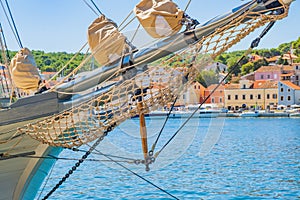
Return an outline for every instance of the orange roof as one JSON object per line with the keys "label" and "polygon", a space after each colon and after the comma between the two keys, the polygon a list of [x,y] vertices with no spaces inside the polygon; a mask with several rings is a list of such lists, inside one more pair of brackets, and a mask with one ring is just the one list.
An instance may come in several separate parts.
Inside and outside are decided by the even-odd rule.
{"label": "orange roof", "polygon": [[277,66],[279,65],[275,66],[263,66],[256,70],[255,72],[270,72],[281,71],[282,67],[281,69],[281,66]]}
{"label": "orange roof", "polygon": [[293,89],[298,90],[300,90],[300,86],[297,85],[289,81],[281,81],[281,83],[282,83]]}
{"label": "orange roof", "polygon": [[[218,85],[219,84],[213,84],[209,86],[206,88],[206,89],[210,91],[214,90]],[[218,88],[217,90],[224,90],[225,87],[222,83]]]}
{"label": "orange roof", "polygon": [[258,80],[254,82],[253,88],[256,89],[265,89],[274,88],[278,88],[278,84],[277,81],[263,80]]}
{"label": "orange roof", "polygon": [[296,55],[292,54],[284,54],[282,58],[285,59],[297,59],[298,57]]}
{"label": "orange roof", "polygon": [[279,76],[285,77],[289,77],[293,75],[293,73],[289,73],[287,74],[282,74]]}
{"label": "orange roof", "polygon": [[240,84],[234,84],[230,83],[225,85],[225,89],[240,89]]}
{"label": "orange roof", "polygon": [[275,62],[281,57],[279,56],[276,56],[266,59],[268,62]]}
{"label": "orange roof", "polygon": [[254,61],[260,60],[264,58],[256,54],[252,54],[250,57],[251,60]]}
{"label": "orange roof", "polygon": [[286,71],[294,71],[294,66],[288,65],[283,65],[283,70]]}

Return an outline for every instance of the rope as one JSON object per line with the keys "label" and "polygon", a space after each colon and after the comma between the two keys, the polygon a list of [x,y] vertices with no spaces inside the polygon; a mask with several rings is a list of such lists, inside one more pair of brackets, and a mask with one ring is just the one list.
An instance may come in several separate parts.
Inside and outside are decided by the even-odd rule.
{"label": "rope", "polygon": [[[47,144],[55,146],[60,146],[69,148],[82,145],[95,140],[105,131],[107,127],[113,124],[118,125],[127,119],[136,116],[138,112],[134,99],[138,99],[143,96],[135,94],[136,89],[146,89],[145,97],[142,102],[144,106],[142,112],[147,113],[172,102],[183,89],[194,80],[198,71],[202,70],[206,66],[201,66],[198,62],[201,57],[203,64],[207,63],[205,55],[209,55],[213,59],[218,55],[225,51],[257,28],[270,22],[285,17],[286,13],[277,16],[269,13],[267,15],[254,12],[246,12],[231,21],[226,25],[217,29],[212,33],[202,38],[187,49],[166,60],[162,60],[153,64],[146,70],[138,74],[133,74],[128,78],[120,80],[106,92],[100,94],[89,100],[78,103],[77,105],[54,115],[25,126],[18,130],[19,133],[25,133],[35,139]],[[119,78],[122,73],[140,64],[136,63],[133,65],[112,71],[113,76],[105,77],[106,81],[115,76]],[[189,76],[187,82],[182,82],[183,75],[186,68],[188,71]],[[90,54],[78,67],[83,66],[94,54]],[[163,51],[174,44],[170,43],[156,52]],[[203,56],[191,59],[191,55],[196,56],[197,52]],[[193,67],[187,68],[188,63],[194,62]],[[169,67],[176,62],[176,67]],[[146,58],[142,61],[146,63],[148,58]],[[181,62],[182,58],[187,64]],[[148,57],[156,56],[155,53]],[[195,55],[195,48],[197,50]]]}
{"label": "rope", "polygon": [[[89,4],[86,0],[83,0],[84,2],[95,14],[96,15],[98,16],[98,14]],[[100,13],[101,13],[101,12],[100,11]]]}
{"label": "rope", "polygon": [[[178,198],[162,188],[152,182],[148,180],[142,176],[131,170],[122,164],[114,160],[110,157],[106,155],[103,155],[113,162],[126,170],[136,176],[153,186],[166,194],[174,199],[179,200]],[[95,150],[96,152],[101,153],[101,152],[96,149]]]}
{"label": "rope", "polygon": [[175,100],[174,100],[170,109],[168,113],[167,112],[167,117],[166,117],[162,127],[155,141],[152,146],[150,151],[149,152],[149,156],[152,156],[156,146],[165,127],[167,122],[169,119],[169,117],[173,109],[178,98],[178,96],[176,96]]}
{"label": "rope", "polygon": [[136,29],[134,33],[133,37],[132,37],[130,42],[132,43],[136,36],[139,29],[141,25],[139,24]]}
{"label": "rope", "polygon": [[[1,23],[0,22],[0,26],[1,36],[0,41],[2,52],[2,56],[4,57],[2,57],[4,64],[5,62],[5,67],[8,67],[6,66],[8,63],[7,58],[5,54],[5,49],[6,51],[7,56],[9,56],[8,54],[8,50],[7,48],[5,39],[4,34]],[[1,80],[3,91],[6,95],[5,88],[5,87],[6,86],[7,93],[9,93],[9,87],[6,74],[4,68],[2,68],[2,73],[4,77],[5,83],[5,86],[4,85],[2,78]],[[2,40],[3,37],[3,42]]]}
{"label": "rope", "polygon": [[118,27],[119,27],[119,30],[122,26],[133,13],[133,10],[130,11],[130,12],[126,17],[120,24]]}
{"label": "rope", "polygon": [[3,9],[5,15],[7,19],[8,25],[9,23],[10,29],[11,29],[14,36],[19,46],[20,46],[19,42],[18,41],[17,36],[9,19],[8,15],[2,2],[2,0],[0,0],[1,5]]}
{"label": "rope", "polygon": [[102,15],[102,13],[98,7],[94,2],[93,0],[90,0],[99,13]]}
{"label": "rope", "polygon": [[155,155],[154,157],[156,158],[166,147],[175,137],[181,130],[182,128],[186,126],[186,125],[194,115],[202,106],[211,96],[219,87],[229,76],[229,75],[233,73],[235,69],[239,66],[244,58],[252,51],[254,47],[257,47],[260,41],[274,25],[275,21],[274,22],[270,22],[267,26],[262,32],[259,36],[259,37],[252,41],[251,45],[250,46],[247,51],[245,51],[244,55],[238,60],[227,74],[220,82],[212,91],[204,100],[198,107],[186,120],[178,129],[172,136]]}
{"label": "rope", "polygon": [[[66,67],[67,69],[67,67],[80,53],[87,45],[88,43],[86,42],[76,53],[59,71],[55,73],[55,75],[48,80],[46,80],[48,81],[40,86],[39,85],[39,89],[43,87],[52,80],[54,80]],[[68,78],[69,78],[69,75],[66,79],[66,77],[57,84],[52,87],[54,88],[58,85],[62,83]],[[51,89],[50,91],[52,91]]]}
{"label": "rope", "polygon": [[184,10],[185,13],[188,8],[192,0],[189,0]]}
{"label": "rope", "polygon": [[18,31],[15,24],[12,14],[10,8],[8,4],[8,2],[9,1],[5,0],[7,8],[9,12],[11,20],[13,24],[14,29],[17,37],[17,41],[18,41],[20,47],[23,48],[23,46],[21,40],[19,36]]}

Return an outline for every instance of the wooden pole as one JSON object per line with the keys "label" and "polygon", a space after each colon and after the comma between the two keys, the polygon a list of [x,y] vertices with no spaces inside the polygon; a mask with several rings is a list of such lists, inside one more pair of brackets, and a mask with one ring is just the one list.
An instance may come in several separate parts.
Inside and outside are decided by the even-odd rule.
{"label": "wooden pole", "polygon": [[144,156],[146,167],[147,172],[149,170],[148,167],[147,161],[148,155],[148,147],[147,136],[147,132],[145,118],[144,112],[141,110],[143,110],[143,106],[142,102],[138,102],[137,107],[138,105],[139,112],[140,128],[140,133],[142,145],[142,149]]}

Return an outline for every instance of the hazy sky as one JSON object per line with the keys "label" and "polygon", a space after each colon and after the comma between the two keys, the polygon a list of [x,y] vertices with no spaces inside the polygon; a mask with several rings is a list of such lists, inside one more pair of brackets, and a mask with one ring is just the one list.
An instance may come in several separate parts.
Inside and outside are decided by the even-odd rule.
{"label": "hazy sky", "polygon": [[[47,52],[55,52],[60,51],[73,52],[77,52],[86,41],[87,37],[87,26],[98,16],[81,0],[8,0],[12,13],[14,17],[23,45],[33,50],[43,50]],[[259,48],[266,48],[277,47],[280,43],[288,42],[295,40],[300,36],[300,0],[297,0],[292,4],[288,18],[282,20],[275,24],[275,26],[262,41]],[[190,16],[197,19],[201,24],[216,16],[227,12],[241,4],[248,1],[234,0],[209,0],[205,1],[197,0],[193,0],[187,11]],[[102,12],[119,24],[129,13],[140,0],[93,0]],[[18,45],[11,32],[2,9],[0,6],[0,21],[2,24],[7,41],[9,49],[15,50],[19,49]],[[258,33],[251,35],[245,40],[233,49],[246,49],[252,40],[256,37]],[[189,0],[177,0],[176,2],[183,10]],[[135,26],[131,27],[133,31]],[[2,0],[3,4],[6,1]]]}

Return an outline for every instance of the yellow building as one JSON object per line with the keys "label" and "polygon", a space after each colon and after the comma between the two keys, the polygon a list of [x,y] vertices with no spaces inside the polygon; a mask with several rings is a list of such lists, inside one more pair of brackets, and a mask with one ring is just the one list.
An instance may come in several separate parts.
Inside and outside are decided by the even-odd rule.
{"label": "yellow building", "polygon": [[237,110],[241,108],[245,108],[252,109],[250,108],[267,109],[272,108],[272,106],[278,104],[278,85],[277,81],[263,80],[257,81],[241,80],[239,84],[227,84],[224,91],[225,99],[225,107],[231,110]]}

